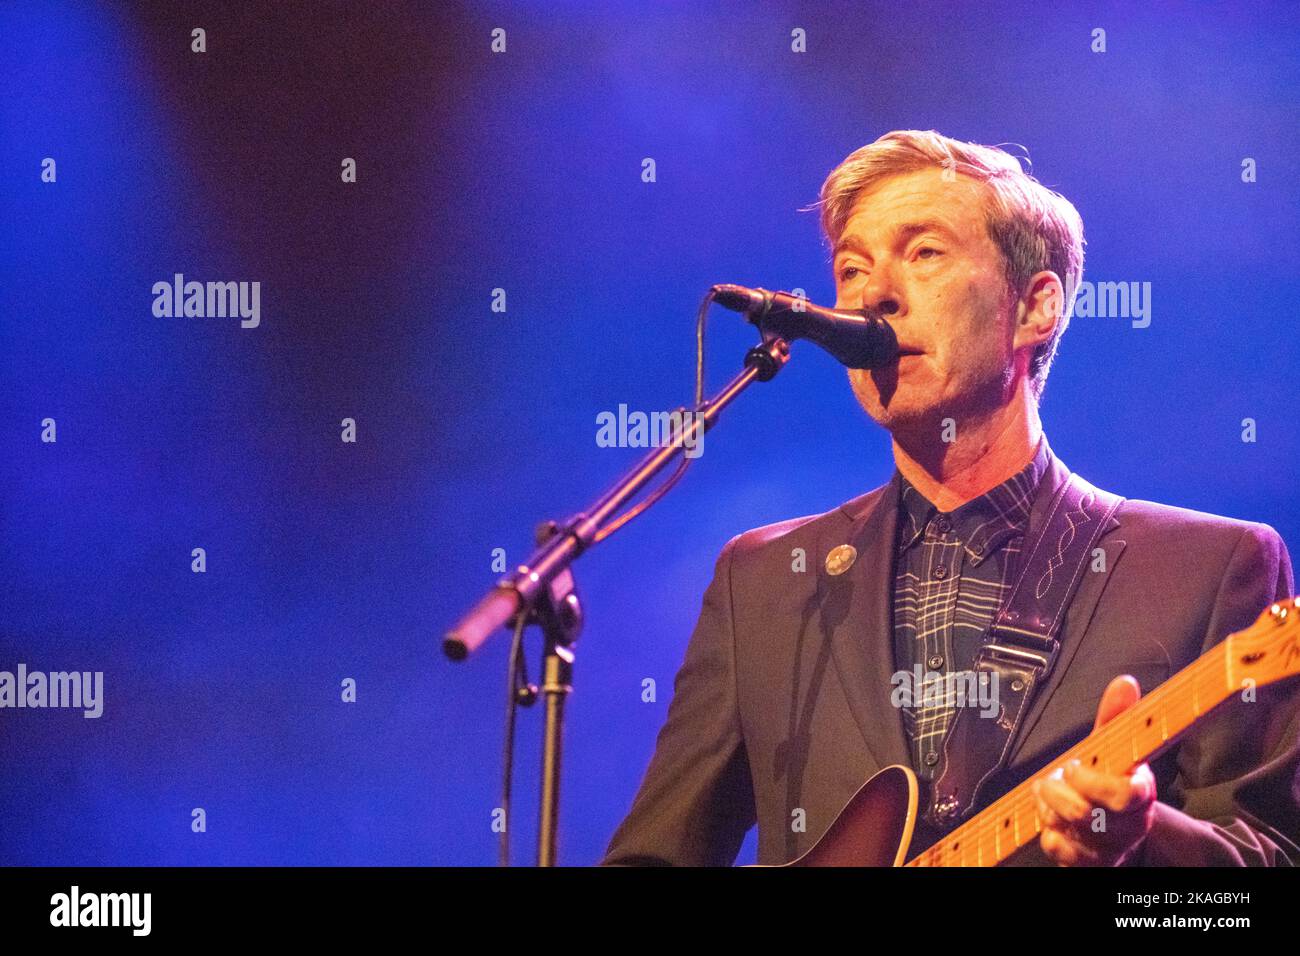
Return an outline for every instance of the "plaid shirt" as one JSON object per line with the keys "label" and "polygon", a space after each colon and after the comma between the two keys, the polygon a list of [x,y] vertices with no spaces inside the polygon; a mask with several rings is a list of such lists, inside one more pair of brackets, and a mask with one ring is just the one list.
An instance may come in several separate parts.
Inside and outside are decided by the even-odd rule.
{"label": "plaid shirt", "polygon": [[[1052,453],[1044,436],[1033,459],[1023,470],[996,487],[951,512],[942,513],[900,474],[900,512],[895,554],[893,621],[896,669],[910,675],[935,673],[946,675],[971,672],[977,652],[998,608],[1008,595],[1014,579],[1035,492],[1048,467]],[[909,678],[917,706],[903,706],[903,723],[911,745],[913,767],[921,781],[930,782],[941,757],[943,741],[956,711],[952,700],[923,701],[914,680]]]}

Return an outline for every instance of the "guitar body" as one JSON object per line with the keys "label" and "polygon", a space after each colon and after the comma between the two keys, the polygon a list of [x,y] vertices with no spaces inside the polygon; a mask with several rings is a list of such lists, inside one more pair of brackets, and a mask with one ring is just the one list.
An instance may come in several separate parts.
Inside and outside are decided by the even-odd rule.
{"label": "guitar body", "polygon": [[883,769],[870,778],[848,802],[831,826],[811,849],[795,860],[783,865],[791,867],[890,867],[903,865],[911,842],[917,814],[918,784],[912,769],[901,765],[894,765]]}

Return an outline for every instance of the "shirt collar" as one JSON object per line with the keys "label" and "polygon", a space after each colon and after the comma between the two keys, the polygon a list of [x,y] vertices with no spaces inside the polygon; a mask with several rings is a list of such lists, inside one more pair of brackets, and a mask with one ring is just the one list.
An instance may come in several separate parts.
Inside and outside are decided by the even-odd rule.
{"label": "shirt collar", "polygon": [[895,477],[900,484],[900,516],[898,548],[900,552],[906,551],[924,534],[928,522],[937,514],[949,524],[953,533],[963,545],[971,562],[977,565],[1011,536],[1025,533],[1038,485],[1048,469],[1052,454],[1044,434],[1032,460],[1018,473],[982,495],[947,513],[942,513],[896,470]]}

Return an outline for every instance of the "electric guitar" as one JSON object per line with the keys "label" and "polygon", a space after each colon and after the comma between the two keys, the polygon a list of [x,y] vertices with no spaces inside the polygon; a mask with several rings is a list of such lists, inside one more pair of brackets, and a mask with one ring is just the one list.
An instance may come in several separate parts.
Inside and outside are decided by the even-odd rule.
{"label": "electric guitar", "polygon": [[917,818],[918,784],[912,769],[901,765],[887,767],[870,778],[843,808],[825,834],[805,854],[783,866],[923,866],[927,867],[996,866],[1041,833],[1032,786],[1074,760],[1109,773],[1131,774],[1138,766],[1165,751],[1201,718],[1235,695],[1300,674],[1300,597],[1267,608],[1250,628],[1234,633],[1054,761],[905,863]]}

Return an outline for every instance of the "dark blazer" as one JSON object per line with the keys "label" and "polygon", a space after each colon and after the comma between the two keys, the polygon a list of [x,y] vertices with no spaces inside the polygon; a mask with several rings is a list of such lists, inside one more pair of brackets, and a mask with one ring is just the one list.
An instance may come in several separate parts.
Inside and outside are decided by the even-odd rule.
{"label": "dark blazer", "polygon": [[[900,710],[891,706],[893,550],[898,511],[898,478],[827,513],[752,530],[729,541],[717,562],[651,762],[628,815],[613,836],[603,864],[731,865],[750,826],[758,824],[758,861],[770,865],[792,860],[812,846],[863,782],[885,766],[911,763]],[[1293,593],[1292,565],[1284,543],[1270,526],[1130,499],[1122,504],[1098,544],[1106,553],[1106,571],[1085,574],[1063,620],[1060,657],[1018,730],[1006,767],[981,794],[982,807],[1057,757],[1091,731],[1101,694],[1112,677],[1127,672],[1149,691],[1232,632],[1248,627],[1269,604]],[[1234,699],[1197,724],[1181,742],[1152,763],[1161,804],[1138,865],[1300,865],[1300,689],[1294,679],[1262,688],[1253,704]],[[1036,494],[1030,525],[1034,528],[1069,469],[1055,457]],[[824,571],[827,552],[846,542],[858,550],[857,562],[838,578]],[[1036,840],[1007,862],[1012,865],[1049,865]],[[917,834],[909,858],[936,838]],[[791,825],[798,808],[804,812],[804,833]],[[802,549],[807,570],[795,570]]]}

